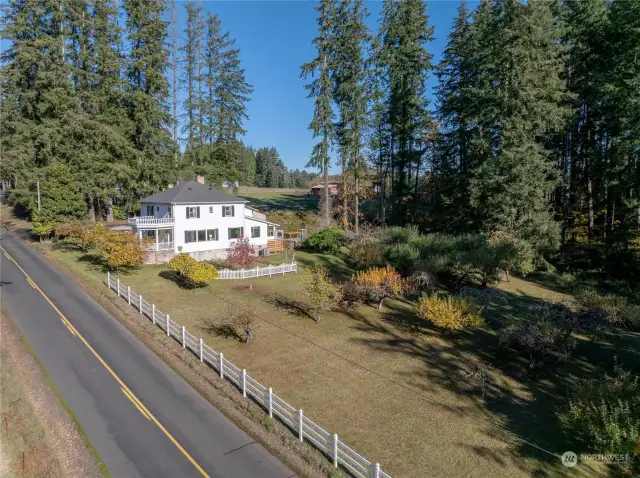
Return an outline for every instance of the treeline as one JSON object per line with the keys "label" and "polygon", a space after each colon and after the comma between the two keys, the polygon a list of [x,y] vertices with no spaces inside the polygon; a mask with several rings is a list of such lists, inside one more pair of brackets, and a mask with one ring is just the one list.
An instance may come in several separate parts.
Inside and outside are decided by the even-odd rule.
{"label": "treeline", "polygon": [[[308,187],[312,175],[302,171],[288,171],[273,148],[255,150],[239,141],[247,115],[246,106],[254,87],[247,83],[233,39],[223,30],[218,15],[203,15],[200,3],[188,2],[186,28],[176,26],[176,2],[93,0],[69,0],[62,3],[45,0],[9,0],[3,7],[2,36],[9,46],[2,54],[0,101],[3,113],[0,128],[2,197],[43,225],[64,217],[101,217],[109,220],[115,214],[126,216],[137,209],[137,200],[173,184],[177,180],[204,175],[209,184],[220,185],[224,182],[255,186]],[[178,90],[186,93],[182,108],[178,107]]]}
{"label": "treeline", "polygon": [[[462,1],[441,62],[435,65],[429,50],[434,34],[423,0],[384,0],[378,30],[374,36],[363,21],[367,14],[362,0],[322,0],[318,6],[318,32],[314,42],[318,56],[301,68],[315,106],[310,126],[318,140],[309,163],[327,174],[332,149],[337,153],[343,176],[343,225],[358,230],[359,204],[364,176],[379,181],[377,221],[382,224],[401,225],[417,222],[424,230],[454,233],[507,231],[531,242],[537,249],[554,249],[561,243],[584,238],[623,237],[623,242],[634,238],[632,230],[640,227],[640,0],[529,1],[513,0],[482,0],[472,11]],[[436,101],[432,105],[427,97],[427,78],[437,76]]]}

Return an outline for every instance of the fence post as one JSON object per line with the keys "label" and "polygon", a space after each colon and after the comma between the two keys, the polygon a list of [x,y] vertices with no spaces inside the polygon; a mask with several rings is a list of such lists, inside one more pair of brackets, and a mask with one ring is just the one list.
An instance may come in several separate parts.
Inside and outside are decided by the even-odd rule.
{"label": "fence post", "polygon": [[186,348],[186,334],[185,327],[183,324],[182,329],[182,343],[183,349]]}
{"label": "fence post", "polygon": [[127,286],[127,294],[128,304],[131,305],[131,291],[130,286]]}
{"label": "fence post", "polygon": [[204,339],[200,338],[200,362],[203,362],[203,340]]}
{"label": "fence post", "polygon": [[372,477],[373,478],[380,478],[380,467],[379,463],[376,463],[373,468]]}
{"label": "fence post", "polygon": [[221,351],[219,354],[219,367],[220,377],[223,378],[224,378],[224,361],[223,354]]}
{"label": "fence post", "polygon": [[272,272],[272,267],[271,265],[267,266],[269,267],[269,275],[271,278]]}
{"label": "fence post", "polygon": [[244,279],[244,268],[242,268],[241,271],[241,278]]}
{"label": "fence post", "polygon": [[156,324],[155,315],[155,304],[152,304],[152,321],[154,325]]}
{"label": "fence post", "polygon": [[170,326],[169,328],[170,320],[170,315],[168,314],[166,314],[166,328],[167,336],[170,336]]}
{"label": "fence post", "polygon": [[110,275],[110,271],[108,271],[107,274],[107,280],[108,288],[110,288],[111,290]]}
{"label": "fence post", "polygon": [[117,293],[119,297],[120,295],[120,280],[118,277],[117,282]]}
{"label": "fence post", "polygon": [[299,408],[298,415],[298,429],[299,439],[302,443],[303,439],[303,410]]}
{"label": "fence post", "polygon": [[259,266],[256,266],[256,278],[259,277]]}
{"label": "fence post", "polygon": [[247,398],[246,397],[246,371],[244,368],[242,371],[242,387],[243,397]]}
{"label": "fence post", "polygon": [[269,388],[268,391],[267,400],[267,404],[268,414],[270,418],[273,417],[273,404],[272,397],[273,393],[272,392],[272,388]]}
{"label": "fence post", "polygon": [[139,295],[139,305],[138,303],[139,313],[142,314],[143,314],[142,307],[142,300],[143,300],[141,295]]}
{"label": "fence post", "polygon": [[335,434],[333,436],[333,449],[332,453],[333,459],[333,463],[334,467],[338,467],[338,445],[339,441],[338,436],[339,435]]}

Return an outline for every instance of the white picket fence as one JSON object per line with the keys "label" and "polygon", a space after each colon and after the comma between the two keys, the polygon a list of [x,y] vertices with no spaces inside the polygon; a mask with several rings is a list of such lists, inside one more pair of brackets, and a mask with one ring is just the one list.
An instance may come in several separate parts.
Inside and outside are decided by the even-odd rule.
{"label": "white picket fence", "polygon": [[296,261],[289,264],[282,264],[278,266],[274,266],[270,265],[265,267],[259,267],[248,269],[233,270],[229,269],[224,269],[220,270],[218,279],[242,279],[276,275],[283,275],[290,272],[297,273],[297,265]]}
{"label": "white picket fence", "polygon": [[297,409],[276,395],[271,388],[267,388],[224,357],[222,352],[216,352],[204,343],[203,339],[190,334],[185,327],[170,319],[170,315],[164,313],[132,291],[130,287],[122,285],[119,279],[107,274],[107,285],[132,306],[175,340],[198,357],[200,361],[216,370],[220,377],[229,381],[246,397],[250,398],[263,407],[270,417],[276,416],[302,441],[306,439],[331,459],[334,467],[341,466],[353,476],[363,478],[390,478],[390,476],[381,470],[379,464],[370,462],[340,440],[337,434],[331,434],[308,418],[301,409]]}

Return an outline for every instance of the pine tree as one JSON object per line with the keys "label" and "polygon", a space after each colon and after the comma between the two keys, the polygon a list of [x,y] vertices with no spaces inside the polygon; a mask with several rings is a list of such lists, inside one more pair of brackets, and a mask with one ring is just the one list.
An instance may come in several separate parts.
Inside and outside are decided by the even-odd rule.
{"label": "pine tree", "polygon": [[331,49],[333,28],[332,24],[335,7],[335,0],[322,0],[315,8],[318,13],[318,36],[314,38],[313,43],[318,53],[317,57],[309,63],[305,63],[301,68],[301,76],[304,80],[311,76],[312,80],[305,86],[308,92],[308,98],[315,98],[314,115],[310,125],[314,138],[320,137],[319,142],[315,144],[307,167],[317,167],[323,174],[324,187],[323,204],[321,208],[325,226],[330,224],[330,200],[328,182],[328,171],[330,163],[329,151],[333,137],[332,82],[329,62],[332,55]]}
{"label": "pine tree", "polygon": [[128,81],[127,102],[127,110],[133,126],[131,130],[130,139],[140,154],[136,169],[136,177],[132,193],[139,197],[155,191],[169,183],[173,175],[170,168],[175,146],[172,142],[168,128],[171,122],[171,117],[168,110],[167,99],[169,92],[168,82],[165,73],[168,66],[168,52],[165,45],[167,34],[167,26],[163,19],[165,8],[165,2],[142,2],[138,0],[125,0],[123,4],[127,17],[128,39],[130,46],[126,75]]}

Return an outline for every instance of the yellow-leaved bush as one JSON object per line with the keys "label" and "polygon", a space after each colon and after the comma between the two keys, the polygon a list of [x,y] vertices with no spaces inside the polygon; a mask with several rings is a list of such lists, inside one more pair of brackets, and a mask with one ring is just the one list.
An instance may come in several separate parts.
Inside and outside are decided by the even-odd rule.
{"label": "yellow-leaved bush", "polygon": [[420,318],[431,322],[438,327],[449,330],[460,330],[470,327],[482,327],[485,323],[473,303],[468,299],[450,296],[440,297],[436,294],[421,297],[416,304],[415,309],[417,314]]}
{"label": "yellow-leaved bush", "polygon": [[352,279],[361,294],[369,298],[378,302],[378,309],[381,310],[384,298],[402,294],[407,290],[408,283],[394,268],[387,264],[385,268],[371,268],[367,270],[357,272]]}
{"label": "yellow-leaved bush", "polygon": [[170,268],[176,270],[180,276],[192,285],[201,285],[208,281],[212,280],[218,277],[219,271],[213,266],[209,264],[196,261],[193,257],[186,253],[180,253],[170,260],[168,264]]}

